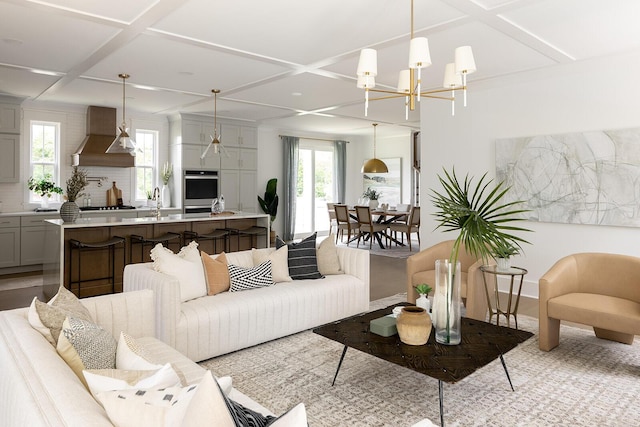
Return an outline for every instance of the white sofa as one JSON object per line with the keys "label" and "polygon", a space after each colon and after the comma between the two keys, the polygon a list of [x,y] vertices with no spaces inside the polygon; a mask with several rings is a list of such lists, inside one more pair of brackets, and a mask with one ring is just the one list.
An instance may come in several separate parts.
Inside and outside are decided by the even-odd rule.
{"label": "white sofa", "polygon": [[155,292],[157,325],[156,336],[194,361],[200,361],[272,340],[367,311],[369,307],[369,252],[364,250],[338,247],[337,252],[343,274],[329,275],[322,279],[284,282],[268,287],[237,292],[225,292],[181,302],[179,282],[176,278],[153,270],[152,263],[133,264],[127,265],[124,271],[124,292],[151,288]]}
{"label": "white sofa", "polygon": [[[5,427],[12,426],[79,426],[112,426],[104,410],[42,334],[32,328],[27,318],[28,308],[0,312],[0,425]],[[154,297],[152,291],[142,291],[89,298],[81,300],[98,324],[118,338],[121,331],[126,331],[143,345],[149,356],[156,363],[174,363],[184,375],[189,384],[197,383],[204,374],[204,369],[164,343],[152,337],[155,330],[155,316]],[[228,395],[241,404],[264,414],[271,414],[268,410],[235,389]]]}

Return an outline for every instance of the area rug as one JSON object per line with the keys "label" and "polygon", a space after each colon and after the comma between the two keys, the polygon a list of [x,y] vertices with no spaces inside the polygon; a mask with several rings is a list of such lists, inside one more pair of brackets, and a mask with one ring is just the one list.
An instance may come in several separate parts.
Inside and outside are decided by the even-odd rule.
{"label": "area rug", "polygon": [[[562,326],[560,346],[549,353],[538,350],[537,319],[519,315],[519,327],[537,334],[504,356],[515,390],[511,390],[499,360],[494,361],[458,383],[444,385],[444,417],[447,426],[623,426],[640,425],[640,344],[627,345],[596,339],[591,330]],[[335,386],[330,385],[344,346],[307,331],[203,362],[203,366],[217,374],[233,376],[233,385],[279,415],[299,402],[305,402],[310,427],[331,426],[367,427],[376,426],[409,426],[425,418],[439,422],[438,385],[436,380],[378,359],[352,349],[348,351]],[[404,294],[373,302],[370,309],[377,309],[403,300]]]}
{"label": "area rug", "polygon": [[[368,242],[364,243],[361,240],[359,247],[361,249],[369,250],[371,254],[385,256],[395,258],[406,258],[419,252],[420,250],[420,246],[417,239],[412,239],[412,248],[411,252],[405,238],[406,246],[386,245],[385,241],[385,249],[380,248],[376,241],[370,250]],[[342,243],[339,239],[337,246],[347,247],[346,243]],[[349,244],[349,247],[356,248],[357,243],[354,241]]]}

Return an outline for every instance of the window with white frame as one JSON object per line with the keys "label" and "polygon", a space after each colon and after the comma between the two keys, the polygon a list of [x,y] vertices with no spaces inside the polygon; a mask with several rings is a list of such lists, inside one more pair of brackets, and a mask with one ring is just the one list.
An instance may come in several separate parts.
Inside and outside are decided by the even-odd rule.
{"label": "window with white frame", "polygon": [[[60,176],[59,167],[60,135],[61,122],[31,120],[29,129],[30,135],[30,177],[37,181],[48,177],[57,186],[62,187],[59,181]],[[29,202],[40,202],[41,196],[31,191],[29,197]],[[60,200],[61,196],[53,193],[52,200]]]}
{"label": "window with white frame", "polygon": [[159,131],[149,130],[141,130],[136,130],[135,142],[138,149],[135,158],[135,199],[138,201],[146,200],[149,194],[152,194],[156,185],[155,178],[157,150],[159,135]]}

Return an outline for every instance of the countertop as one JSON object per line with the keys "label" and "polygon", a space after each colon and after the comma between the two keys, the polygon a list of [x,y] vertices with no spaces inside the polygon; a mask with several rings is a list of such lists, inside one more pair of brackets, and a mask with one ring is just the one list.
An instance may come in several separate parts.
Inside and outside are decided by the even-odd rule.
{"label": "countertop", "polygon": [[[10,212],[6,212],[0,213],[0,217],[17,216],[44,216],[59,215],[59,210],[57,209],[52,211],[41,211],[39,212],[34,210],[26,211]],[[115,210],[102,210],[82,211],[82,214],[92,214],[120,212],[148,212],[156,208],[146,207],[135,208],[137,209]],[[170,207],[166,208],[161,208],[160,211],[182,210],[182,208],[174,207]]]}
{"label": "countertop", "polygon": [[203,221],[230,220],[257,218],[269,218],[268,214],[262,214],[242,212],[235,212],[231,214],[212,215],[208,213],[186,214],[171,214],[167,216],[161,216],[159,219],[155,217],[132,218],[104,217],[80,218],[72,223],[66,223],[60,219],[48,219],[45,222],[65,228],[81,228],[105,226],[139,225],[140,224],[192,222]]}

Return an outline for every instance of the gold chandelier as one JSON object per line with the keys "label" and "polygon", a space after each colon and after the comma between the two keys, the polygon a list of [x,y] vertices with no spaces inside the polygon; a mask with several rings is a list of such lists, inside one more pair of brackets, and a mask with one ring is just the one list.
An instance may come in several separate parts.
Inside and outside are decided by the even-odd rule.
{"label": "gold chandelier", "polygon": [[125,116],[125,82],[130,76],[127,74],[123,73],[118,75],[122,79],[123,97],[123,104],[122,111],[123,117],[121,126],[119,128],[119,133],[109,147],[107,148],[106,153],[111,154],[129,153],[132,157],[136,155],[137,148],[133,139],[129,135],[127,131],[127,126]]}
{"label": "gold chandelier", "polygon": [[366,160],[361,169],[361,173],[388,173],[388,168],[386,164],[381,160],[376,157],[376,131],[377,123],[373,123],[374,133],[374,155],[372,159]]}
{"label": "gold chandelier", "polygon": [[[368,113],[369,101],[405,97],[405,119],[408,120],[408,110],[414,111],[416,99],[419,103],[422,97],[447,100],[452,101],[452,115],[455,115],[455,90],[463,90],[464,96],[464,106],[467,106],[466,83],[466,76],[476,71],[476,67],[471,46],[462,46],[455,49],[455,62],[446,65],[443,85],[443,89],[422,91],[421,69],[431,66],[431,61],[427,37],[414,37],[414,2],[411,0],[411,22],[409,60],[409,68],[400,72],[396,91],[391,90],[375,89],[375,78],[377,74],[377,50],[368,48],[361,50],[357,71],[357,88],[365,88],[365,117]],[[369,92],[383,93],[388,95],[370,99]],[[451,97],[439,95],[451,91]]]}

